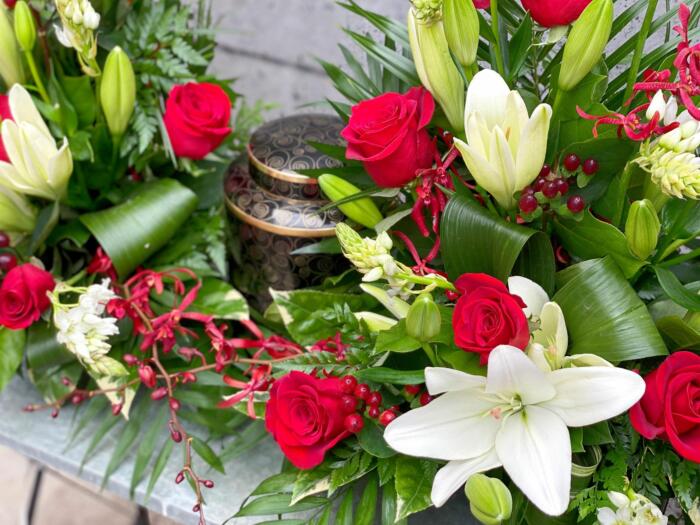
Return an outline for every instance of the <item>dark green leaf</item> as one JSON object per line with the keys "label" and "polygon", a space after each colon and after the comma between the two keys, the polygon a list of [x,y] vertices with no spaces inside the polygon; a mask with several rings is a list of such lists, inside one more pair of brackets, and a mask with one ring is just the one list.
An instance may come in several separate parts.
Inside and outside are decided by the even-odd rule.
{"label": "dark green leaf", "polygon": [[142,399],[135,410],[130,411],[130,418],[123,430],[113,450],[102,480],[101,488],[105,488],[110,477],[123,463],[128,453],[131,452],[133,443],[140,434],[141,427],[151,405],[147,401]]}
{"label": "dark green leaf", "polygon": [[155,462],[147,487],[145,500],[148,500],[156,484],[167,464],[175,443],[168,436],[165,441]]}
{"label": "dark green leaf", "polygon": [[393,481],[383,486],[381,514],[381,525],[395,525],[397,512],[396,510],[397,502],[397,496]]}
{"label": "dark green leaf", "polygon": [[338,525],[354,525],[353,512],[353,487],[350,487],[343,496],[337,512],[335,524]]}
{"label": "dark green leaf", "polygon": [[58,222],[60,206],[57,201],[43,208],[39,213],[35,228],[32,234],[29,246],[29,253],[32,254],[45,242],[56,226]]}
{"label": "dark green leaf", "polygon": [[193,436],[192,441],[192,447],[197,454],[210,466],[219,472],[225,474],[225,470],[222,461],[208,444],[201,440]]}
{"label": "dark green leaf", "polygon": [[298,473],[294,472],[296,478],[293,482],[292,495],[292,504],[293,504],[311,495],[326,491],[328,489],[330,480],[330,471],[323,465],[313,469],[297,471]]}
{"label": "dark green leaf", "polygon": [[342,251],[337,237],[329,237],[318,242],[307,245],[297,249],[291,252],[291,255],[320,254],[340,254]]}
{"label": "dark green leaf", "polygon": [[317,508],[327,503],[328,499],[319,497],[310,497],[305,499],[294,505],[291,505],[291,494],[276,494],[274,495],[266,495],[248,502],[239,510],[235,517],[254,516],[262,516],[278,514],[285,514],[295,512],[300,512]]}
{"label": "dark green leaf", "polygon": [[138,447],[130,484],[130,498],[134,499],[135,489],[144,477],[149,463],[154,453],[159,438],[163,433],[164,426],[169,414],[169,412],[166,407],[162,407],[159,411],[158,416],[150,423],[150,427],[146,433],[142,437]]}
{"label": "dark green leaf", "polygon": [[368,453],[379,458],[388,458],[396,455],[396,452],[390,448],[383,437],[383,427],[379,427],[375,422],[368,421],[362,430],[358,435],[358,441],[361,447]]}
{"label": "dark green leaf", "polygon": [[671,350],[686,349],[700,350],[700,332],[688,324],[685,320],[678,316],[666,316],[657,320],[657,327],[664,336],[671,341]]}
{"label": "dark green leaf", "polygon": [[243,296],[228,283],[215,279],[205,279],[203,282],[195,300],[188,310],[214,316],[214,318],[232,320],[247,320],[249,313],[247,302]]}
{"label": "dark green leaf", "polygon": [[367,483],[360,498],[355,515],[354,525],[373,525],[378,495],[378,484],[376,474],[371,474],[368,478]]}
{"label": "dark green leaf", "polygon": [[380,332],[377,338],[376,345],[376,351],[381,352],[405,353],[415,351],[421,347],[421,343],[415,339],[407,335],[404,318],[391,328]]}
{"label": "dark green leaf", "polygon": [[510,61],[509,76],[511,81],[515,80],[526,61],[532,44],[533,24],[532,17],[528,14],[523,17],[520,25],[511,38],[509,44],[509,57]]}
{"label": "dark green leaf", "polygon": [[85,75],[77,77],[70,77],[66,76],[60,77],[60,82],[67,98],[75,110],[77,117],[78,128],[83,128],[91,124],[95,121],[97,110],[96,98],[91,85],[90,77]]}
{"label": "dark green leaf", "polygon": [[35,323],[27,330],[27,349],[26,347],[28,365],[35,371],[62,365],[71,362],[76,361],[74,355],[69,352],[64,345],[60,344],[56,339],[56,332],[52,324],[45,323]]}
{"label": "dark green leaf", "polygon": [[700,295],[687,289],[670,270],[655,265],[653,268],[660,284],[664,291],[674,302],[687,309],[694,312],[700,311]]}
{"label": "dark green leaf", "polygon": [[599,423],[585,427],[583,427],[583,443],[585,446],[602,445],[613,443],[613,440],[607,420]]}
{"label": "dark green leaf", "polygon": [[384,367],[377,367],[358,370],[355,375],[359,380],[380,383],[387,383],[405,385],[412,385],[421,384],[425,382],[424,370],[413,370],[409,371],[401,370],[396,370]]}
{"label": "dark green leaf", "polygon": [[111,411],[102,414],[103,420],[93,434],[89,444],[82,458],[80,466],[80,470],[81,472],[83,467],[92,456],[103,439],[112,429],[116,424],[123,420],[121,417],[112,415]]}
{"label": "dark green leaf", "polygon": [[250,495],[255,496],[278,493],[290,493],[297,477],[297,471],[289,471],[274,475],[262,481]]}
{"label": "dark green leaf", "polygon": [[24,330],[11,330],[4,327],[0,327],[0,391],[2,391],[12,378],[20,366],[25,347],[26,333]]}
{"label": "dark green leaf", "polygon": [[397,504],[396,520],[402,520],[410,515],[428,508],[432,505],[430,494],[437,467],[435,462],[403,456],[398,456],[396,462],[395,484],[398,497]]}

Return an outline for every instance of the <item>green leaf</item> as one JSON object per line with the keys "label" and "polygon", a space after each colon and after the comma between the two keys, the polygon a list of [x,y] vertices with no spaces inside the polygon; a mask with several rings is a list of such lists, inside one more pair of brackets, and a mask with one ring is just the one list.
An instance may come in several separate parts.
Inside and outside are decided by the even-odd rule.
{"label": "green leaf", "polygon": [[352,486],[345,493],[338,509],[335,522],[335,525],[354,525],[353,514],[354,500]]}
{"label": "green leaf", "polygon": [[31,237],[29,248],[29,253],[32,254],[46,241],[58,223],[60,207],[58,201],[57,201],[41,209],[38,215],[36,225]]}
{"label": "green leaf", "polygon": [[108,481],[111,476],[123,463],[128,453],[131,452],[133,443],[140,434],[141,427],[151,405],[145,400],[141,400],[136,410],[131,411],[130,418],[123,430],[114,448],[109,462],[105,471],[101,485],[102,490],[106,487]]}
{"label": "green leaf", "polygon": [[375,468],[376,466],[373,456],[360,451],[352,456],[341,464],[338,468],[334,468],[331,473],[331,477],[329,489],[329,495],[331,495],[339,488],[349,484],[359,479]]}
{"label": "green leaf", "polygon": [[420,85],[413,61],[385,45],[377,43],[369,37],[355,32],[348,29],[343,29],[355,42],[359,46],[370,56],[379,61],[384,68],[402,81],[410,85]]}
{"label": "green leaf", "polygon": [[570,432],[570,439],[572,451],[574,453],[579,453],[584,452],[583,439],[583,431],[581,427],[576,428],[571,428],[569,434]]}
{"label": "green leaf", "polygon": [[145,185],[124,203],[105,210],[84,215],[80,218],[110,257],[117,271],[122,279],[166,244],[177,232],[196,208],[198,199],[193,192],[173,179],[160,179]]}
{"label": "green leaf", "polygon": [[381,518],[381,525],[394,525],[398,523],[396,519],[397,495],[393,480],[385,485],[384,484],[382,495]]}
{"label": "green leaf", "polygon": [[671,341],[671,350],[686,349],[700,350],[700,332],[688,324],[685,320],[678,316],[667,316],[656,320],[657,327],[664,336]]}
{"label": "green leaf", "polygon": [[174,446],[172,439],[168,436],[165,441],[155,462],[147,487],[145,500],[147,501],[150,497],[155,486],[162,473],[166,467]]}
{"label": "green leaf", "polygon": [[437,464],[431,461],[402,456],[398,456],[396,462],[395,484],[397,493],[397,504],[396,521],[402,520],[410,515],[424,510],[432,505],[430,494],[432,485],[437,469]]}
{"label": "green leaf", "polygon": [[653,269],[664,292],[677,304],[693,312],[700,311],[700,295],[686,288],[670,270],[654,265]]}
{"label": "green leaf", "polygon": [[533,31],[533,22],[531,16],[527,13],[522,19],[522,21],[516,32],[512,36],[509,43],[509,58],[510,62],[509,75],[511,82],[515,80],[526,61],[531,48]]}
{"label": "green leaf", "polygon": [[2,391],[12,378],[20,366],[25,347],[26,333],[24,330],[11,330],[4,327],[0,327],[0,391]]}
{"label": "green leaf", "polygon": [[318,242],[301,247],[291,252],[291,255],[320,254],[340,254],[342,251],[337,237],[329,237]]}
{"label": "green leaf", "polygon": [[456,193],[449,201],[442,218],[442,254],[448,274],[452,280],[465,273],[486,273],[504,281],[511,275],[521,275],[529,278],[538,283],[549,293],[553,292],[555,267],[554,254],[549,238],[545,233],[507,222],[481,206],[475,201]]}
{"label": "green leaf", "polygon": [[210,446],[203,441],[193,436],[192,441],[192,447],[197,454],[210,466],[219,472],[225,475],[225,470],[221,460]]}
{"label": "green leaf", "polygon": [[583,427],[583,444],[586,446],[611,444],[610,443],[614,443],[607,420],[599,423],[585,427]]}
{"label": "green leaf", "polygon": [[357,507],[357,511],[355,514],[354,525],[373,525],[378,495],[378,484],[376,474],[371,474],[364,489]]}
{"label": "green leaf", "polygon": [[670,199],[661,211],[661,219],[664,234],[674,240],[679,239],[688,239],[697,236],[700,232],[700,202],[693,200]]}
{"label": "green leaf", "polygon": [[365,451],[373,456],[380,458],[388,458],[396,455],[396,452],[388,446],[383,436],[383,428],[380,428],[375,422],[367,421],[361,432],[357,435],[359,444]]}
{"label": "green leaf", "polygon": [[303,525],[307,523],[306,520],[300,519],[282,519],[280,520],[276,520],[260,522],[255,525]]}
{"label": "green leaf", "polygon": [[278,493],[290,493],[298,475],[296,471],[289,471],[274,475],[262,481],[250,495],[255,496]]}
{"label": "green leaf", "polygon": [[613,258],[623,272],[626,278],[632,278],[646,263],[633,256],[629,251],[627,240],[624,234],[614,226],[596,218],[587,210],[581,221],[558,219],[554,221],[555,229],[565,249],[570,253],[584,260],[600,258],[608,255]]}
{"label": "green leaf", "polygon": [[627,281],[611,257],[586,261],[574,265],[558,273],[557,278],[559,289],[553,298],[563,310],[570,339],[569,354],[593,353],[615,363],[622,361],[667,355],[667,350],[645,305]]}
{"label": "green leaf", "polygon": [[397,370],[384,367],[376,367],[358,370],[354,375],[358,380],[380,383],[387,383],[405,385],[413,385],[425,383],[424,369],[411,371]]}
{"label": "green leaf", "polygon": [[406,334],[405,318],[401,320],[389,329],[380,332],[377,337],[375,348],[377,352],[384,352],[405,353],[414,351],[421,348],[421,343],[415,339]]}
{"label": "green leaf", "polygon": [[243,296],[229,284],[223,281],[215,279],[205,279],[194,301],[188,309],[190,311],[211,315],[218,319],[237,320],[247,320],[249,316],[248,304]]}
{"label": "green leaf", "polygon": [[143,436],[139,444],[134,462],[134,466],[131,479],[129,493],[132,500],[134,497],[135,489],[144,477],[147,468],[151,458],[155,451],[156,445],[169,415],[168,409],[164,406],[159,411],[158,416],[152,421],[148,430]]}
{"label": "green leaf", "polygon": [[74,108],[77,115],[78,127],[83,128],[90,125],[95,121],[97,110],[96,99],[92,89],[90,77],[85,75],[77,77],[61,76],[59,80],[66,97]]}
{"label": "green leaf", "polygon": [[79,468],[80,472],[84,466],[91,458],[104,437],[109,433],[116,424],[123,420],[122,418],[115,416],[110,412],[106,412],[102,414],[103,420],[95,431],[84,454]]}
{"label": "green leaf", "polygon": [[291,505],[291,494],[275,494],[273,495],[266,495],[248,502],[236,513],[235,517],[254,516],[260,516],[298,512],[310,510],[317,508],[326,504],[328,499],[314,496],[305,499],[294,505]]}
{"label": "green leaf", "polygon": [[69,352],[65,346],[59,343],[56,339],[56,331],[52,324],[46,323],[34,323],[27,331],[26,349],[28,366],[35,371],[42,370],[61,365],[75,361],[75,356]]}

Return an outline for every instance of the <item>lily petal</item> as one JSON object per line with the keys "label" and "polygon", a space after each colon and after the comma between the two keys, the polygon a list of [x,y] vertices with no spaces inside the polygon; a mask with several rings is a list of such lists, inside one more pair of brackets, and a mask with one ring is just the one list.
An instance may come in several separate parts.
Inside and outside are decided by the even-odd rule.
{"label": "lily petal", "polygon": [[574,355],[565,357],[565,366],[578,367],[602,366],[603,367],[613,367],[615,366],[601,357],[594,354],[576,354]]}
{"label": "lily petal", "polygon": [[641,398],[645,390],[645,382],[638,374],[622,368],[593,366],[588,367],[560,369],[550,373],[548,378],[557,390],[556,397],[538,405],[558,415],[569,427],[579,427],[589,425],[612,418],[626,411]]}
{"label": "lily petal", "polygon": [[523,402],[528,405],[542,402],[553,398],[557,392],[548,380],[546,375],[527,357],[523,351],[515,347],[507,345],[498,345],[489,355],[486,389],[487,393],[501,394],[511,397],[518,395]]}
{"label": "lily petal", "polygon": [[516,165],[506,137],[502,129],[498,126],[495,126],[492,133],[489,154],[489,159],[499,176],[498,182],[500,191],[496,194],[490,192],[502,206],[509,209],[513,207],[515,203],[513,196],[516,190]]}
{"label": "lily petal", "polygon": [[410,305],[398,297],[391,297],[384,289],[377,286],[363,283],[359,286],[364,292],[372,296],[378,301],[390,312],[398,319],[406,318]]}
{"label": "lily petal", "polygon": [[552,112],[552,108],[547,104],[540,104],[535,110],[529,120],[522,132],[521,139],[521,144],[526,146],[518,149],[516,161],[517,178],[515,182],[516,190],[520,190],[532,182],[540,172],[546,156],[547,142]]}
{"label": "lily petal", "polygon": [[560,368],[568,347],[568,334],[563,313],[559,305],[553,302],[549,302],[544,305],[540,314],[540,329],[533,331],[533,340],[547,348],[554,346],[552,356],[555,360],[556,368]]}
{"label": "lily petal", "polygon": [[501,181],[501,176],[480,151],[458,139],[454,139],[454,143],[461,155],[471,174],[479,185],[496,198],[497,202],[509,202],[513,195],[509,196]]}
{"label": "lily petal", "polygon": [[549,297],[545,291],[540,285],[529,279],[521,276],[513,276],[508,278],[508,286],[510,293],[519,296],[527,306],[523,310],[526,316],[530,317],[532,315],[539,316],[545,303],[549,302]]}
{"label": "lily petal", "polygon": [[529,116],[527,108],[521,96],[517,91],[513,90],[508,95],[506,102],[506,107],[505,118],[503,128],[506,135],[513,155],[516,156],[522,138],[521,134],[528,122]]}
{"label": "lily petal", "polygon": [[482,454],[492,448],[500,421],[486,414],[494,407],[494,403],[480,398],[474,390],[462,390],[455,392],[448,392],[425,406],[405,413],[388,425],[384,433],[385,440],[393,449],[403,454],[421,457],[448,460],[463,460],[473,458]]}
{"label": "lily petal", "polygon": [[498,456],[510,478],[523,492],[533,504],[546,514],[556,516],[563,514],[568,507],[571,478],[571,449],[569,433],[563,421],[551,411],[535,406],[528,406],[526,409],[508,418],[504,423],[496,438],[496,449]]}
{"label": "lily petal", "polygon": [[9,91],[9,104],[11,113],[15,122],[25,122],[34,126],[43,134],[48,137],[51,137],[50,131],[46,125],[27,90],[19,84],[15,84]]}
{"label": "lily petal", "polygon": [[499,467],[501,464],[495,451],[495,448],[492,448],[484,454],[471,459],[459,461],[451,461],[437,472],[433,482],[431,497],[433,504],[437,507],[441,507],[454,493],[462,488],[462,487],[472,475]]}
{"label": "lily petal", "polygon": [[465,107],[465,122],[472,113],[477,112],[484,117],[489,129],[491,129],[496,125],[502,123],[505,117],[506,107],[506,100],[510,90],[504,79],[496,72],[487,68],[478,72],[471,81],[468,88]]}
{"label": "lily petal", "polygon": [[431,395],[436,395],[451,391],[457,391],[467,389],[471,389],[479,387],[483,388],[486,382],[486,378],[481,376],[472,375],[453,369],[434,367],[425,368],[425,376],[427,389]]}

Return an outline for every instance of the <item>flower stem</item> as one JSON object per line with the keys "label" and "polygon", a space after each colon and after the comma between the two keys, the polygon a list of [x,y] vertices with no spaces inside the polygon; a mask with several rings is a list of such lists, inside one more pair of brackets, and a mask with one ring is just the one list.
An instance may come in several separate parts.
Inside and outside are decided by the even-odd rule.
{"label": "flower stem", "polygon": [[437,361],[437,357],[435,352],[431,345],[427,343],[422,343],[422,347],[430,361],[432,365],[436,367],[440,365]]}
{"label": "flower stem", "polygon": [[700,257],[700,248],[696,248],[696,249],[663,262],[658,266],[665,267],[669,267],[695,258]]}
{"label": "flower stem", "polygon": [[644,51],[644,46],[647,39],[657,6],[659,0],[648,0],[646,12],[641,28],[638,34],[635,50],[632,60],[628,75],[627,85],[623,99],[623,102],[629,100],[633,96],[634,87],[639,71],[640,66]]}
{"label": "flower stem", "polygon": [[505,78],[505,68],[504,64],[500,38],[498,6],[498,0],[491,0],[491,13],[492,31],[495,39],[494,46],[495,47],[494,51],[496,56],[497,68],[500,75]]}
{"label": "flower stem", "polygon": [[45,87],[37,69],[35,60],[31,51],[27,51],[24,53],[26,59],[33,78],[37,89],[43,101],[47,104],[51,104],[51,101],[49,97]]}
{"label": "flower stem", "polygon": [[441,288],[455,291],[456,289],[453,284],[445,279],[432,277],[428,276],[421,276],[413,274],[400,273],[395,275],[397,278],[415,283],[431,286],[430,285]]}

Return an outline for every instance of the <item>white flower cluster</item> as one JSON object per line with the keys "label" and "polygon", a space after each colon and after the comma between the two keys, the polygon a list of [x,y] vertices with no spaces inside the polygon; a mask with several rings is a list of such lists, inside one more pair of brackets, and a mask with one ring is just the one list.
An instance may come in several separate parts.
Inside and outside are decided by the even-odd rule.
{"label": "white flower cluster", "polygon": [[631,493],[629,496],[618,492],[609,492],[608,497],[616,508],[615,510],[607,507],[598,509],[597,518],[600,525],[667,525],[668,519],[661,511],[658,507],[647,498],[639,494]]}
{"label": "white flower cluster", "polygon": [[62,27],[55,26],[56,35],[61,44],[76,50],[83,69],[86,74],[93,76],[99,75],[99,67],[95,61],[97,50],[97,43],[94,32],[99,27],[100,15],[93,7],[89,0],[55,0],[57,10],[62,23]]}
{"label": "white flower cluster", "polygon": [[[110,337],[119,333],[115,318],[109,317],[103,317],[107,303],[116,296],[109,287],[108,279],[99,284],[94,284],[83,290],[76,305],[62,305],[56,298],[54,302],[54,324],[58,331],[57,338],[58,342],[62,343],[86,365],[98,369],[100,360],[110,351],[111,347],[108,341]],[[54,294],[57,299],[57,294],[69,291],[78,291],[82,289],[68,289],[59,286]]]}

